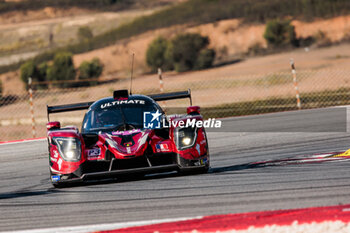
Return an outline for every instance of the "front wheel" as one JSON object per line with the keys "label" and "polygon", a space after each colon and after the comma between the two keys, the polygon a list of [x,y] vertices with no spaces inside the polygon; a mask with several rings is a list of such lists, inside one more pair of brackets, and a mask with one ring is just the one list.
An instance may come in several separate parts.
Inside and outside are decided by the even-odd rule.
{"label": "front wheel", "polygon": [[62,183],[53,183],[52,181],[52,185],[56,188],[63,188],[67,187],[66,184]]}
{"label": "front wheel", "polygon": [[208,173],[210,167],[208,166],[210,165],[208,165],[204,167],[200,169],[199,168],[200,173]]}
{"label": "front wheel", "polygon": [[209,165],[207,165],[203,167],[186,168],[181,169],[181,167],[178,172],[179,172],[180,175],[188,175],[203,174],[208,173],[209,169]]}

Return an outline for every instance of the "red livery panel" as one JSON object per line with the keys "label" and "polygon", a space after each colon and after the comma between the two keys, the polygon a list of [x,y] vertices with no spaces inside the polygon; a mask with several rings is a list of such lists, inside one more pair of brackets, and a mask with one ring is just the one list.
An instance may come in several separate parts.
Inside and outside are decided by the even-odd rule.
{"label": "red livery panel", "polygon": [[[209,155],[207,139],[204,127],[200,127],[195,123],[203,120],[198,106],[190,106],[187,110],[187,114],[167,117],[155,100],[164,100],[180,98],[190,98],[190,92],[184,92],[170,93],[150,96],[138,95],[127,95],[127,90],[114,92],[114,97],[105,98],[94,102],[55,106],[48,106],[48,113],[50,113],[88,109],[84,118],[81,131],[76,127],[61,127],[60,122],[51,122],[47,123],[51,180],[54,186],[58,187],[71,182],[81,182],[87,179],[97,179],[101,177],[115,177],[139,173],[143,174],[166,171],[185,171],[189,170],[202,172],[206,172],[209,168]],[[120,92],[124,95],[118,99]]]}

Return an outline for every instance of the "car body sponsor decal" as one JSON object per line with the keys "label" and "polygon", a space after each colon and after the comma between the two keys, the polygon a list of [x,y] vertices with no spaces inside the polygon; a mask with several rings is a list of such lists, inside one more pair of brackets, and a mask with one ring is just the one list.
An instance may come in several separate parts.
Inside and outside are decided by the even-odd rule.
{"label": "car body sponsor decal", "polygon": [[126,147],[130,147],[134,144],[131,140],[130,142],[127,142],[123,143],[123,146]]}
{"label": "car body sponsor decal", "polygon": [[198,151],[198,155],[201,155],[200,145],[198,143],[196,146],[196,150]]}
{"label": "car body sponsor decal", "polygon": [[168,145],[163,143],[159,144],[156,144],[156,148],[157,152],[169,152],[170,150]]}
{"label": "car body sponsor decal", "polygon": [[60,158],[57,163],[58,165],[59,170],[61,170],[62,160],[61,158]]}
{"label": "car body sponsor decal", "polygon": [[55,176],[51,176],[51,180],[54,182],[56,182],[60,180],[60,176],[58,175],[53,175]]}
{"label": "car body sponsor decal", "polygon": [[95,149],[91,149],[87,151],[88,155],[87,153],[88,157],[97,157],[101,155],[101,151],[100,148],[93,148]]}
{"label": "car body sponsor decal", "polygon": [[58,154],[57,150],[52,151],[54,152],[54,158],[58,158]]}
{"label": "car body sponsor decal", "polygon": [[332,157],[350,157],[350,149],[344,152],[345,153],[335,154],[337,155],[332,155]]}
{"label": "car body sponsor decal", "polygon": [[102,104],[100,105],[101,109],[102,109],[115,106],[117,105],[128,104],[132,105],[133,104],[139,104],[144,105],[145,103],[145,101],[143,100],[138,100],[134,99],[136,100],[119,100],[115,101]]}
{"label": "car body sponsor decal", "polygon": [[123,131],[116,131],[112,132],[112,135],[128,135],[138,133],[142,131],[139,129],[131,129],[133,130]]}

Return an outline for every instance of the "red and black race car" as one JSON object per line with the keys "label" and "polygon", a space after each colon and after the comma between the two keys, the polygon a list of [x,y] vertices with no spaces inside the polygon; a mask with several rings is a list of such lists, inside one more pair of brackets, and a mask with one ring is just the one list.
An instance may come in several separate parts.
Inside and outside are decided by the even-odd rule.
{"label": "red and black race car", "polygon": [[90,179],[97,179],[107,177],[118,177],[124,175],[157,173],[171,171],[192,171],[207,172],[209,168],[209,151],[205,129],[198,123],[204,123],[198,106],[191,106],[187,108],[187,114],[167,116],[156,101],[162,101],[183,98],[190,98],[192,104],[190,91],[167,93],[147,96],[143,95],[129,95],[127,90],[114,91],[114,96],[101,99],[95,102],[90,102],[74,104],[53,106],[47,106],[48,115],[54,113],[88,109],[83,120],[81,132],[75,127],[67,127],[61,128],[60,122],[49,122],[47,126],[48,134],[50,173],[52,184],[58,187],[70,182],[79,182]]}

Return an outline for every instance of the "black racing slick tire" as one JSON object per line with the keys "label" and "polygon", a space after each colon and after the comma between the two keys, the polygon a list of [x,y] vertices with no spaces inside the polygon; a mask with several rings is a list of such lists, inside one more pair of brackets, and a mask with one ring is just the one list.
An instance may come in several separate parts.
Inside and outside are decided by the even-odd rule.
{"label": "black racing slick tire", "polygon": [[205,167],[187,168],[183,169],[179,169],[179,171],[178,171],[180,175],[188,175],[203,174],[208,173],[209,169],[209,166],[205,166]]}
{"label": "black racing slick tire", "polygon": [[67,185],[63,183],[53,183],[52,181],[52,185],[56,188],[63,188],[67,187]]}

